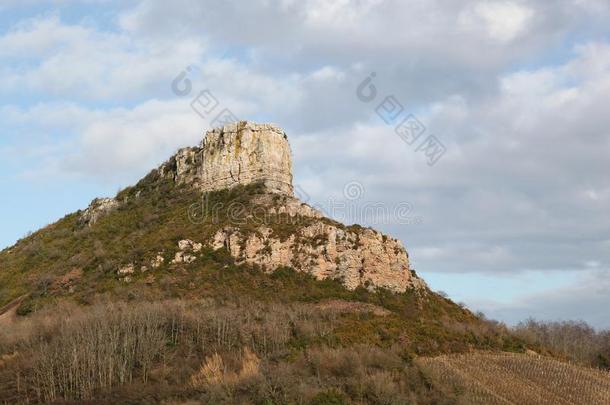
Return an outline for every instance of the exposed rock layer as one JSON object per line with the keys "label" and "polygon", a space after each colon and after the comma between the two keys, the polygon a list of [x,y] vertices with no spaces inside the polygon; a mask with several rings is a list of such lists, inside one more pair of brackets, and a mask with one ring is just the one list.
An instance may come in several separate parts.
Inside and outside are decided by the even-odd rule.
{"label": "exposed rock layer", "polygon": [[309,273],[318,279],[339,279],[349,289],[354,289],[360,286],[386,288],[399,293],[410,288],[420,289],[426,285],[410,271],[408,255],[400,241],[385,236],[371,229],[362,229],[358,231],[345,230],[322,222],[318,222],[312,225],[301,228],[293,235],[284,240],[274,237],[271,228],[262,226],[254,233],[243,235],[237,227],[226,227],[218,231],[210,244],[215,249],[226,248],[237,261],[261,266],[265,270],[271,271],[280,267],[291,267],[297,270]]}
{"label": "exposed rock layer", "polygon": [[96,223],[99,219],[118,207],[120,204],[116,199],[110,198],[95,198],[91,203],[89,207],[82,213],[80,218],[81,222],[90,226]]}
{"label": "exposed rock layer", "polygon": [[200,147],[182,149],[159,169],[162,175],[171,177],[179,184],[191,184],[203,191],[211,191],[230,188],[239,185],[246,185],[256,182],[262,182],[270,193],[293,194],[291,152],[285,132],[272,124],[257,124],[249,122],[240,122],[216,129],[208,132]]}

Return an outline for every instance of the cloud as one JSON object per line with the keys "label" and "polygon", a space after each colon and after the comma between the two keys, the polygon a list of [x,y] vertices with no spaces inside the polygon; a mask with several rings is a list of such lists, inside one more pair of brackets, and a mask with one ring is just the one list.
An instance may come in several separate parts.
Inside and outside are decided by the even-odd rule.
{"label": "cloud", "polygon": [[[468,272],[511,273],[529,270],[571,270],[582,268],[582,263],[592,259],[606,266],[610,263],[610,254],[604,242],[610,238],[610,223],[605,212],[610,200],[609,164],[606,154],[610,147],[610,118],[601,110],[608,102],[610,71],[605,62],[608,45],[599,42],[575,47],[573,58],[561,65],[505,74],[498,78],[500,93],[483,99],[473,99],[455,95],[430,105],[419,117],[447,146],[447,152],[435,167],[427,167],[424,156],[395,135],[393,127],[380,120],[296,135],[292,142],[296,153],[297,181],[313,182],[310,177],[324,179],[327,193],[340,191],[345,182],[356,179],[366,187],[367,197],[391,204],[407,201],[412,204],[424,223],[407,226],[382,224],[381,227],[404,240],[410,249],[416,268],[428,272]],[[312,191],[313,199],[323,203],[328,197]],[[301,181],[300,173],[308,177]]]}
{"label": "cloud", "polygon": [[508,304],[488,303],[475,303],[478,307],[483,309],[489,316],[504,320],[512,324],[516,323],[530,317],[537,319],[554,321],[561,320],[583,320],[598,328],[610,328],[610,320],[607,316],[607,309],[610,305],[610,284],[608,280],[610,269],[607,268],[603,270],[582,271],[579,276],[572,285],[550,290],[540,293],[523,295]]}
{"label": "cloud", "polygon": [[0,10],[5,9],[19,8],[28,7],[35,5],[53,5],[58,6],[83,3],[81,4],[93,4],[98,3],[102,4],[109,3],[113,0],[3,0],[0,6]]}
{"label": "cloud", "polygon": [[[247,70],[272,80],[299,86],[298,109],[302,114],[271,110],[280,120],[291,124],[300,119],[297,130],[318,131],[337,125],[349,125],[361,119],[364,111],[353,95],[353,88],[371,72],[377,72],[377,86],[387,94],[399,94],[406,108],[419,109],[457,94],[471,100],[492,96],[499,91],[497,77],[515,66],[546,58],[571,35],[586,29],[587,34],[604,36],[605,18],[610,12],[601,2],[564,0],[555,3],[512,1],[487,2],[466,0],[448,2],[436,1],[368,0],[364,1],[282,0],[255,0],[248,3],[210,0],[196,3],[185,0],[170,3],[152,0],[140,3],[119,15],[119,26],[132,37],[150,41],[184,38],[204,39],[213,55],[227,55]],[[329,77],[324,81],[303,81],[325,66],[342,73],[341,77]]]}
{"label": "cloud", "polygon": [[513,2],[497,1],[495,2],[480,2],[474,5],[472,9],[463,11],[458,18],[459,23],[464,30],[471,31],[475,31],[482,26],[489,37],[495,41],[504,42],[508,42],[514,40],[519,36],[525,33],[535,12],[529,7]]}
{"label": "cloud", "polygon": [[[449,2],[437,1],[369,0],[349,1],[303,0],[254,0],[246,4],[242,2],[209,0],[195,3],[185,0],[170,3],[154,0],[142,2],[120,16],[120,27],[134,35],[150,38],[161,38],[190,35],[203,35],[218,48],[246,47],[251,54],[261,55],[256,62],[281,70],[287,67],[298,68],[309,62],[323,59],[332,64],[346,65],[358,62],[386,64],[393,68],[430,64],[434,67],[459,71],[466,67],[480,72],[489,67],[501,67],[556,44],[586,21],[591,30],[604,30],[604,17],[608,15],[608,6],[600,1],[561,0],[554,3],[514,1],[483,1],[461,0]],[[512,44],[519,36],[527,34],[528,40]]]}
{"label": "cloud", "polygon": [[[84,178],[100,183],[119,182],[123,186],[130,185],[166,159],[180,147],[198,144],[203,138],[204,120],[191,109],[188,102],[182,99],[170,101],[151,100],[135,107],[92,110],[75,105],[62,103],[37,105],[29,109],[3,108],[0,112],[0,117],[21,141],[16,143],[15,158],[14,164],[22,166],[20,177],[39,180],[47,178]],[[22,126],[28,122],[35,122],[39,128],[31,125]]]}
{"label": "cloud", "polygon": [[96,178],[103,172],[105,178],[119,178],[127,174],[138,172],[147,167],[151,169],[180,147],[198,144],[203,138],[201,131],[201,118],[181,102],[161,102],[153,100],[131,109],[119,109],[107,111],[99,120],[92,121],[84,128],[74,151],[66,155],[60,162],[60,169],[69,172],[74,172]]}
{"label": "cloud", "polygon": [[[160,94],[169,95],[169,84],[175,75],[191,62],[201,60],[206,45],[200,41],[185,40],[177,42],[152,42],[136,41],[121,33],[100,31],[90,26],[78,24],[72,25],[62,23],[57,14],[34,18],[18,24],[0,38],[0,60],[6,62],[0,71],[4,78],[0,84],[0,95],[7,97],[18,95],[22,97],[55,97],[86,101],[113,100],[141,100]],[[28,49],[28,55],[23,56],[23,49]]]}

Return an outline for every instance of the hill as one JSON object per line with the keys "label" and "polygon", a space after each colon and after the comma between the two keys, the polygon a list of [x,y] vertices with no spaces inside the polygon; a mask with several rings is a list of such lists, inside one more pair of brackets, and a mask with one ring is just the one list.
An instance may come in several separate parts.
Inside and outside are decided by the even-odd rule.
{"label": "hill", "polygon": [[325,217],[293,196],[290,150],[286,134],[275,126],[243,122],[208,132],[200,147],[183,149],[135,185],[121,192],[114,198],[96,199],[86,210],[75,213],[21,240],[15,246],[0,252],[0,305],[5,305],[25,294],[29,295],[17,310],[23,315],[60,296],[87,304],[95,295],[108,294],[124,298],[137,296],[155,299],[183,296],[186,291],[192,297],[201,296],[205,282],[199,275],[201,269],[246,265],[269,273],[290,268],[319,280],[337,280],[352,292],[362,287],[370,291],[379,289],[402,293],[409,291],[425,297],[429,293],[426,285],[410,267],[406,250],[400,241],[368,228],[344,225]]}
{"label": "hill", "polygon": [[514,336],[504,325],[485,320],[430,290],[410,267],[407,251],[399,241],[368,228],[340,224],[299,201],[292,193],[290,151],[285,134],[275,126],[241,123],[211,131],[200,147],[183,149],[139,182],[109,199],[97,199],[86,209],[70,215],[26,237],[0,253],[0,359],[0,399],[6,403],[85,401],[93,403],[184,403],[197,400],[205,403],[316,404],[368,403],[456,403],[465,391],[447,389],[420,357],[481,351],[522,353],[531,348],[544,355],[551,352]]}

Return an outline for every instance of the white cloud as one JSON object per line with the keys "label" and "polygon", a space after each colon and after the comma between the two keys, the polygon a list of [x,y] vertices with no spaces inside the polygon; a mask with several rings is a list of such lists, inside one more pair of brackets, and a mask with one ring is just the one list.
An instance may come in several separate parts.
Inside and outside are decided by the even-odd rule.
{"label": "white cloud", "polygon": [[[9,108],[0,109],[0,116],[9,127],[19,128],[15,131],[26,131],[30,138],[22,137],[20,149],[26,151],[30,161],[26,166],[25,177],[36,179],[63,176],[78,176],[101,182],[120,182],[123,186],[128,185],[166,159],[180,147],[195,145],[202,140],[205,121],[191,109],[188,101],[181,99],[170,101],[151,100],[132,108],[117,108],[106,110],[91,110],[74,105],[58,104],[37,105],[28,110]],[[39,133],[44,129],[47,134],[59,132],[61,136],[49,137]],[[35,122],[40,128],[22,127],[26,122]],[[32,138],[35,133],[41,134]]]}
{"label": "white cloud", "polygon": [[463,29],[476,32],[481,25],[491,39],[501,42],[508,42],[513,40],[522,35],[527,31],[528,25],[534,15],[534,11],[529,7],[509,1],[495,1],[491,2],[480,2],[473,6],[472,9],[463,11],[460,15],[459,21]]}
{"label": "white cloud", "polygon": [[[57,15],[34,18],[18,25],[0,38],[0,59],[7,62],[1,70],[4,78],[0,84],[0,95],[28,95],[32,97],[40,95],[86,100],[139,99],[143,97],[169,93],[169,84],[175,75],[192,62],[201,60],[205,50],[204,42],[187,39],[177,42],[151,42],[134,40],[121,33],[102,32],[88,26],[63,24]],[[12,64],[16,57],[22,63]],[[27,56],[22,55],[24,48],[28,50]],[[30,63],[24,64],[25,59]]]}
{"label": "white cloud", "polygon": [[[325,59],[327,63],[340,64],[363,62],[374,64],[378,70],[384,64],[395,67],[399,64],[404,68],[413,64],[456,72],[465,68],[483,71],[513,63],[526,55],[534,55],[550,44],[554,44],[586,18],[592,23],[591,14],[599,18],[602,27],[604,13],[595,13],[587,4],[566,0],[553,3],[535,2],[528,3],[513,1],[478,2],[459,0],[450,2],[409,0],[342,0],[338,1],[316,0],[299,1],[277,0],[254,0],[247,3],[230,1],[221,3],[209,1],[195,3],[185,0],[180,0],[170,3],[152,0],[140,3],[120,17],[122,27],[135,35],[158,38],[173,37],[179,32],[206,36],[219,50],[228,47],[247,47],[265,56],[271,68],[278,59],[294,68],[311,61]],[[512,40],[527,34],[528,40],[513,45]]]}
{"label": "white cloud", "polygon": [[322,27],[328,28],[353,26],[365,23],[365,19],[374,7],[379,6],[383,0],[363,0],[359,1],[345,0],[309,0],[303,2],[305,17],[305,23],[317,28]]}
{"label": "white cloud", "polygon": [[[89,35],[93,32],[89,29],[81,26],[65,26],[60,23],[59,18],[56,14],[47,17],[30,19],[20,22],[0,38],[0,58],[18,58],[49,57],[60,48]],[[25,48],[29,51],[24,54]]]}
{"label": "white cloud", "polygon": [[97,3],[101,4],[108,3],[112,2],[114,0],[3,0],[0,4],[0,10],[4,9],[19,8],[27,7],[35,5],[39,6],[43,5],[47,5],[62,6],[81,3],[82,4],[93,4]]}
{"label": "white cloud", "polygon": [[125,173],[129,174],[147,167],[151,169],[179,147],[197,144],[203,137],[201,130],[201,118],[181,102],[168,102],[150,101],[129,110],[120,109],[108,111],[101,119],[91,122],[83,131],[74,153],[68,154],[61,162],[62,169],[86,174],[92,178],[104,173],[104,177],[113,177],[118,178]]}

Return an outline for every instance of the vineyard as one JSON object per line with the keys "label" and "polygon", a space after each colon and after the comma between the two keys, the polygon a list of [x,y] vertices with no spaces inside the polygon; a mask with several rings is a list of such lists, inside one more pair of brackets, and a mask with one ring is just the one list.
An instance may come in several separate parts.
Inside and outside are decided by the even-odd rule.
{"label": "vineyard", "polygon": [[610,404],[610,373],[567,363],[536,355],[517,354],[477,353],[479,354],[451,355],[418,359],[418,364],[425,372],[433,384],[446,391],[447,394],[456,395],[461,398],[463,403],[476,404]]}

